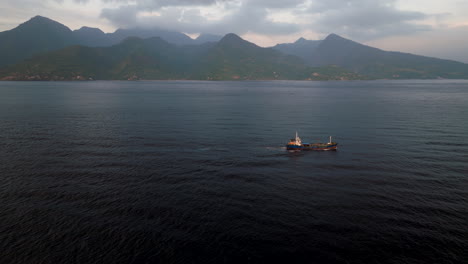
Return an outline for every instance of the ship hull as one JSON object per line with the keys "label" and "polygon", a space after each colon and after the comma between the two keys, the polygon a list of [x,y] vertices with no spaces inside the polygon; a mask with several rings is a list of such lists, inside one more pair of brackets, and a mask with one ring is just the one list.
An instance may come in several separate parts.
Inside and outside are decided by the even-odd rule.
{"label": "ship hull", "polygon": [[307,143],[303,144],[299,145],[301,146],[295,145],[286,145],[286,149],[289,150],[305,150],[324,151],[337,150],[337,143],[333,143],[329,144],[325,143],[316,143],[310,144]]}

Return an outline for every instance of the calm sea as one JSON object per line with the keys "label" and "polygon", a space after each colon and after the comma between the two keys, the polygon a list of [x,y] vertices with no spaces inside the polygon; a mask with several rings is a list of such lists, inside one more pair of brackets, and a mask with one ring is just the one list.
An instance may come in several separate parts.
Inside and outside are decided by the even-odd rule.
{"label": "calm sea", "polygon": [[[0,82],[0,263],[371,263],[468,263],[468,81],[244,82],[130,82],[107,81],[103,82]],[[330,135],[340,145],[337,152],[287,152],[283,146],[297,131],[305,142],[327,141]]]}

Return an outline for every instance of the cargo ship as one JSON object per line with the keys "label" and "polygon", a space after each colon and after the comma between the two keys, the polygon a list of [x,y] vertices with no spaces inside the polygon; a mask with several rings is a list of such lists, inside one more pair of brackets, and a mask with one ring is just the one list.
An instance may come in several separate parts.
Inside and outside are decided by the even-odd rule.
{"label": "cargo ship", "polygon": [[334,142],[332,142],[332,138],[330,135],[329,140],[329,142],[325,143],[302,143],[302,142],[296,131],[296,135],[295,138],[293,138],[287,143],[286,148],[288,150],[313,150],[322,151],[333,150],[337,150],[337,147],[338,143]]}

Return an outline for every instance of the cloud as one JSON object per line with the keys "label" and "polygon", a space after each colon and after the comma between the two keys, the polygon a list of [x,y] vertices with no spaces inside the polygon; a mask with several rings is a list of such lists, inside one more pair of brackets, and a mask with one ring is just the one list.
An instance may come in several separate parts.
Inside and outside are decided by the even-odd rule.
{"label": "cloud", "polygon": [[414,23],[426,19],[430,16],[421,12],[409,11],[401,10],[396,8],[396,2],[393,0],[355,0],[351,1],[343,0],[339,0],[319,1],[317,0],[313,2],[308,11],[314,20],[311,24],[315,29],[323,33],[328,33],[333,32],[345,35],[358,40],[368,40],[393,35],[404,35],[418,32],[431,30],[433,28],[429,25]]}
{"label": "cloud", "polygon": [[139,12],[138,8],[135,6],[124,6],[126,7],[110,8],[106,8],[101,11],[101,17],[108,19],[113,24],[118,27],[126,28],[130,27],[134,27],[138,26],[137,20],[137,16]]}
{"label": "cloud", "polygon": [[[224,34],[230,32],[243,34],[247,32],[266,35],[289,35],[305,30],[313,30],[319,33],[326,34],[333,32],[358,40],[368,40],[395,35],[402,35],[431,30],[431,26],[417,22],[427,19],[431,16],[421,12],[401,10],[396,7],[396,0],[330,0],[326,1],[318,0],[285,0],[281,1],[267,0],[159,0],[155,1],[147,0],[101,0],[107,3],[115,3],[117,7],[103,9],[100,16],[118,27],[134,27],[138,26],[147,27],[153,26],[190,33],[205,33]],[[276,21],[275,16],[286,10],[292,19],[286,21]],[[210,9],[217,14],[215,19],[201,12],[203,8]]]}
{"label": "cloud", "polygon": [[[219,3],[232,2],[236,0],[102,0],[103,2],[108,3],[118,4],[128,6],[134,6],[141,10],[148,11],[152,11],[157,10],[164,7],[183,6],[209,6],[214,5]],[[74,0],[77,1],[83,1],[83,0]],[[84,0],[85,1],[89,0]]]}
{"label": "cloud", "polygon": [[285,1],[277,0],[251,0],[249,1],[244,1],[245,4],[251,7],[264,8],[292,8],[305,3],[306,2],[308,1],[304,0],[283,0]]}
{"label": "cloud", "polygon": [[[73,3],[82,4],[86,4],[90,2],[90,0],[72,0]],[[58,3],[62,4],[66,2],[65,0],[52,0]]]}
{"label": "cloud", "polygon": [[[278,2],[262,0],[239,1],[227,0],[222,1],[206,0],[190,1],[184,0],[170,1],[167,0],[163,1],[158,1],[148,5],[128,4],[130,1],[125,1],[127,4],[116,8],[107,8],[102,10],[101,17],[108,19],[115,25],[121,27],[156,27],[190,33],[202,33],[225,34],[231,32],[239,34],[250,32],[261,34],[289,34],[297,32],[301,29],[296,23],[276,22],[272,21],[269,17],[271,13],[270,8],[278,8],[286,6],[295,6],[305,1],[303,0],[287,0]],[[216,4],[217,12],[223,14],[220,19],[215,19],[202,15],[199,8],[202,4],[209,7]],[[169,3],[170,2],[172,6],[164,6]],[[184,5],[189,2],[191,5]]]}
{"label": "cloud", "polygon": [[[323,36],[333,32],[360,41],[367,41],[389,36],[407,35],[432,30],[436,23],[442,25],[450,14],[431,14],[398,8],[398,0],[246,0],[47,0],[43,2],[48,8],[33,8],[37,11],[28,11],[28,13],[39,12],[36,10],[46,10],[38,14],[60,18],[67,16],[62,11],[75,10],[86,14],[77,14],[71,17],[82,15],[89,17],[92,12],[100,14],[101,23],[111,28],[150,27],[156,27],[190,33],[200,33],[225,34],[229,32],[240,34],[255,34],[267,36],[289,36],[308,31]],[[6,7],[12,6],[35,6],[23,3],[36,2],[32,0],[6,0],[10,3]],[[71,24],[75,25],[83,21],[72,21]],[[18,14],[26,11],[12,12]],[[0,21],[5,24],[5,20]]]}

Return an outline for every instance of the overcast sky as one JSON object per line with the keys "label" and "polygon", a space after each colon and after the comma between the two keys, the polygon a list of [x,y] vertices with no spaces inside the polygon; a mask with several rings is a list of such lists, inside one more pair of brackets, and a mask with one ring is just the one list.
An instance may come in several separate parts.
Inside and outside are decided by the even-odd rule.
{"label": "overcast sky", "polygon": [[468,63],[468,0],[462,0],[342,0],[174,0],[0,0],[0,31],[11,29],[36,15],[48,17],[74,29],[84,26],[97,27],[106,32],[113,32],[116,28],[143,27],[156,27],[183,32],[193,37],[201,33],[207,33],[223,35],[232,32],[240,35],[244,38],[261,46],[272,46],[278,43],[292,42],[301,37],[308,39],[321,39],[332,32],[359,42],[387,50],[392,50],[458,60]]}

